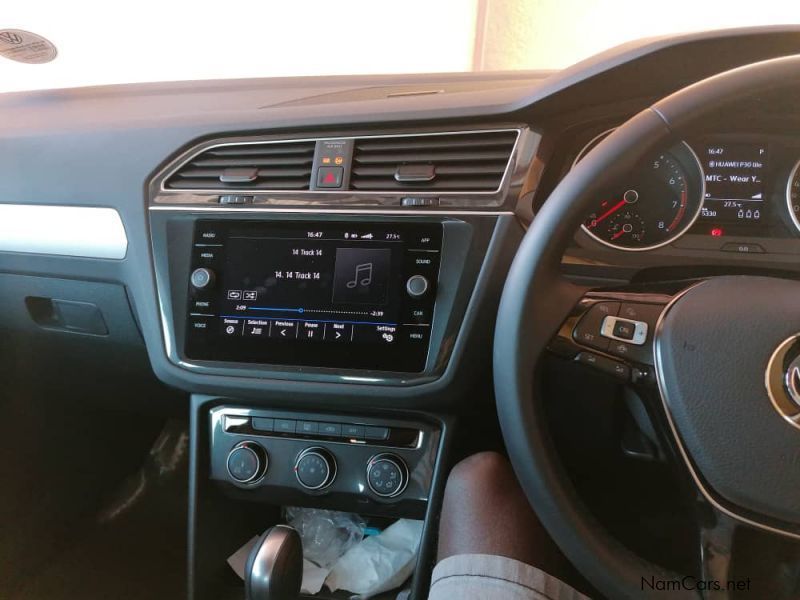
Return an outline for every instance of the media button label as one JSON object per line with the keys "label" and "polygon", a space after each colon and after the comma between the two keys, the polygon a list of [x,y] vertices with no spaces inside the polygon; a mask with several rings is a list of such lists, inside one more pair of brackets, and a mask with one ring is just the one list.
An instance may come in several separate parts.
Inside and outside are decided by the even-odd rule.
{"label": "media button label", "polygon": [[247,319],[244,324],[243,335],[247,337],[267,337],[270,329],[270,321],[263,319]]}
{"label": "media button label", "polygon": [[221,329],[224,336],[228,337],[240,335],[242,334],[242,320],[238,319],[226,318],[222,318]]}
{"label": "media button label", "polygon": [[322,340],[324,333],[324,324],[317,322],[303,322],[300,330],[299,337],[304,340]]}
{"label": "media button label", "polygon": [[269,333],[269,338],[276,339],[296,339],[298,331],[298,323],[294,321],[290,321],[274,320],[271,325],[271,329]]}
{"label": "media button label", "polygon": [[325,326],[324,337],[325,341],[342,342],[350,342],[352,338],[353,325],[345,323],[326,323]]}

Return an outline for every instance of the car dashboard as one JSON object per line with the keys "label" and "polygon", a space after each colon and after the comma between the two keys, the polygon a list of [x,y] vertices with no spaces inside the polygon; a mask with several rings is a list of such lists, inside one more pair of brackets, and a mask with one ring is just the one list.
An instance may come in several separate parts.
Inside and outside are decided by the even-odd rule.
{"label": "car dashboard", "polygon": [[[218,582],[200,565],[224,563],[223,551],[207,541],[245,528],[218,518],[253,500],[425,519],[420,566],[433,563],[435,527],[456,415],[490,409],[493,334],[500,299],[512,261],[527,229],[566,173],[618,126],[665,95],[726,69],[800,51],[797,26],[692,34],[628,45],[559,72],[343,77],[135,85],[6,95],[0,102],[0,324],[10,339],[35,338],[43,354],[54,340],[74,343],[113,373],[134,369],[137,376],[157,380],[190,396],[191,524],[190,597],[220,597]],[[685,139],[674,139],[599,196],[561,261],[565,276],[582,285],[612,291],[598,299],[617,307],[627,299],[613,295],[614,286],[690,279],[708,274],[779,271],[797,276],[800,251],[800,138],[791,100],[764,96],[733,105]],[[322,485],[309,486],[295,474],[309,447],[329,471]],[[403,483],[387,492],[369,477],[379,461]],[[249,473],[229,465],[244,454],[255,465]],[[414,583],[421,598],[425,575]]]}

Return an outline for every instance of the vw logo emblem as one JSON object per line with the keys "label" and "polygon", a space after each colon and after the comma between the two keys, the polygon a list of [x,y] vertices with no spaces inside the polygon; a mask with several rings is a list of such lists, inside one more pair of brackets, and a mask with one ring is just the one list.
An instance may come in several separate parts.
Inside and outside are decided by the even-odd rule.
{"label": "vw logo emblem", "polygon": [[766,389],[773,406],[784,419],[796,427],[800,428],[800,333],[783,341],[773,353],[768,363],[765,376]]}
{"label": "vw logo emblem", "polygon": [[0,40],[8,44],[17,45],[21,44],[23,41],[22,37],[16,33],[7,31],[3,31],[5,32],[0,33]]}
{"label": "vw logo emblem", "polygon": [[791,362],[788,367],[785,374],[785,388],[790,397],[799,408],[800,406],[800,356]]}

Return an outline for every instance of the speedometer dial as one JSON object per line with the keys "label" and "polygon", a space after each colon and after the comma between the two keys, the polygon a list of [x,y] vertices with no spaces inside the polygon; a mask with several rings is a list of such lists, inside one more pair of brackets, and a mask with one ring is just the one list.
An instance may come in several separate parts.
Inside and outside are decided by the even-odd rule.
{"label": "speedometer dial", "polygon": [[[587,216],[583,226],[584,231],[599,242],[619,249],[637,251],[653,249],[665,245],[682,235],[696,220],[701,210],[703,193],[703,179],[700,164],[695,154],[687,144],[682,143],[645,161],[632,171],[628,179],[613,186],[597,199],[594,209]],[[588,147],[576,158],[576,163],[592,148]]]}

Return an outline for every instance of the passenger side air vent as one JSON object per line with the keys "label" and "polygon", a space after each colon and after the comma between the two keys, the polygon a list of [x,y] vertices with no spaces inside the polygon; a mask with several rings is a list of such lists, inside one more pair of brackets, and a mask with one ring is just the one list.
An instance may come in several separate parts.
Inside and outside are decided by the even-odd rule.
{"label": "passenger side air vent", "polygon": [[288,142],[284,141],[272,143],[266,142],[223,145],[212,147],[195,156],[176,171],[165,182],[166,189],[189,190],[309,190],[315,145],[313,141]]}
{"label": "passenger side air vent", "polygon": [[353,167],[350,183],[352,189],[362,191],[394,191],[417,190],[468,192],[492,192],[499,189],[511,155],[518,133],[511,131],[454,133],[356,139],[353,160]]}

